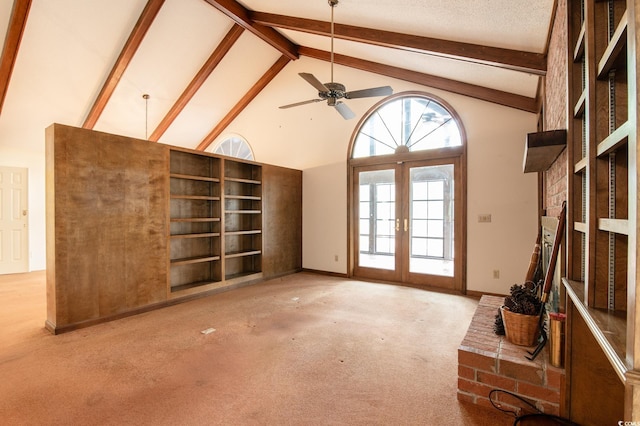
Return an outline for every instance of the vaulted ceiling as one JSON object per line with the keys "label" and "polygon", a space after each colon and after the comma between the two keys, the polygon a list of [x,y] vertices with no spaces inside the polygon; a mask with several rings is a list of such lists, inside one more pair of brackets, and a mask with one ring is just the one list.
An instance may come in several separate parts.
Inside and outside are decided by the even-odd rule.
{"label": "vaulted ceiling", "polygon": [[[243,0],[1,0],[0,5],[0,32],[4,46],[0,63],[0,146],[12,146],[39,151],[43,149],[43,128],[55,122],[200,149],[207,149],[268,85],[278,85],[277,95],[268,103],[276,112],[279,105],[315,98],[318,92],[301,78],[290,64],[305,59],[310,71],[324,82],[329,81],[331,10],[327,0]],[[341,81],[338,67],[348,67],[389,78],[438,89],[533,113],[538,112],[541,82],[546,72],[546,48],[556,0],[493,0],[487,3],[474,0],[341,0],[334,10],[336,79],[352,90],[362,89],[356,81]],[[320,103],[297,108],[321,108]],[[279,110],[284,118],[289,110]]]}

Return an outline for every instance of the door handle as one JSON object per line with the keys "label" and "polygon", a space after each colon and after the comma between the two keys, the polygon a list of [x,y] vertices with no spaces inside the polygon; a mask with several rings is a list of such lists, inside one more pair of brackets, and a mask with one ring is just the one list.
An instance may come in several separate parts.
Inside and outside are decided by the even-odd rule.
{"label": "door handle", "polygon": [[408,221],[405,217],[404,222],[404,231],[407,232],[408,230]]}
{"label": "door handle", "polygon": [[400,220],[398,217],[396,220],[396,225],[395,229],[397,233],[398,232],[400,231]]}

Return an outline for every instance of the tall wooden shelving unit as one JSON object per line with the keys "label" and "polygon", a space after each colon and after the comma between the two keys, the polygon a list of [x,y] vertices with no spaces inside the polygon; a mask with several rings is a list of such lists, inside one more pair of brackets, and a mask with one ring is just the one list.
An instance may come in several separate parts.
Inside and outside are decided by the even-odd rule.
{"label": "tall wooden shelving unit", "polygon": [[224,159],[224,239],[225,279],[231,279],[261,272],[262,236],[262,180],[261,173],[262,169],[260,165]]}
{"label": "tall wooden shelving unit", "polygon": [[202,288],[215,287],[238,279],[261,278],[262,267],[262,166],[256,163],[236,160],[188,150],[170,149],[170,272],[169,293],[182,295],[186,292],[201,292]]}
{"label": "tall wooden shelving unit", "polygon": [[225,290],[300,271],[302,267],[302,171],[255,162],[53,123],[46,131],[47,168],[47,328],[54,333],[64,332]]}
{"label": "tall wooden shelving unit", "polygon": [[567,278],[563,280],[567,291],[568,331],[567,348],[567,415],[581,425],[617,424],[620,420],[640,420],[640,330],[638,323],[637,258],[638,209],[637,118],[638,86],[637,82],[638,50],[635,19],[640,0],[568,0],[569,80],[569,104],[572,114],[569,123],[568,141],[570,173],[568,187]]}
{"label": "tall wooden shelving unit", "polygon": [[170,277],[170,293],[221,282],[221,220],[220,207],[221,199],[220,180],[221,160],[217,158],[171,149],[170,154]]}

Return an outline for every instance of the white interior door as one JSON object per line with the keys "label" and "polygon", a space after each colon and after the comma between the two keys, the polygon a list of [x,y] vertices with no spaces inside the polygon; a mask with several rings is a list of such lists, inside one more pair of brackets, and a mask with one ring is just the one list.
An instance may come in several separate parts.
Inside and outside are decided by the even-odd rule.
{"label": "white interior door", "polygon": [[4,167],[0,166],[0,274],[20,273],[29,271],[28,252],[28,244],[27,169],[23,168]]}

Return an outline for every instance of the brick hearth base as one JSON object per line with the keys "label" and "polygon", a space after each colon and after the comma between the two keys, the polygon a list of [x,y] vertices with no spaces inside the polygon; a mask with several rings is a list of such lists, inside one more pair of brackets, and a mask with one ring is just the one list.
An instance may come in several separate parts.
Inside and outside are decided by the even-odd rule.
{"label": "brick hearth base", "polygon": [[[564,370],[548,365],[548,344],[533,362],[525,359],[526,351],[535,349],[514,345],[508,342],[505,337],[496,335],[493,330],[495,316],[504,299],[496,296],[482,296],[466,335],[458,350],[458,399],[480,405],[492,407],[489,398],[490,391],[494,389],[505,390],[523,397],[545,413],[555,415],[559,414],[561,384],[564,379]],[[512,396],[499,392],[493,395],[493,400],[504,409],[529,412],[532,410]]]}

